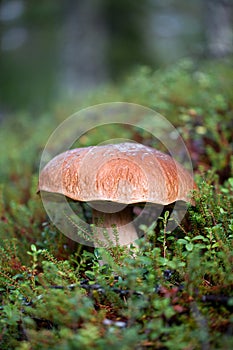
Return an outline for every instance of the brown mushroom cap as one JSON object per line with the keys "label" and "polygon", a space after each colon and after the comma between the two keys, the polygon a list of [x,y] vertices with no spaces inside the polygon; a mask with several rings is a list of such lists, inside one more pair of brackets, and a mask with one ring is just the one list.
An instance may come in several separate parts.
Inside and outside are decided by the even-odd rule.
{"label": "brown mushroom cap", "polygon": [[127,142],[127,143],[103,145],[72,149],[60,154],[51,160],[40,173],[38,190],[62,194],[74,200],[81,201],[109,201],[126,204],[146,202],[165,205],[180,200],[188,202],[190,200],[190,191],[194,189],[195,185],[192,176],[177,162],[170,156],[150,147],[145,146],[141,144]]}

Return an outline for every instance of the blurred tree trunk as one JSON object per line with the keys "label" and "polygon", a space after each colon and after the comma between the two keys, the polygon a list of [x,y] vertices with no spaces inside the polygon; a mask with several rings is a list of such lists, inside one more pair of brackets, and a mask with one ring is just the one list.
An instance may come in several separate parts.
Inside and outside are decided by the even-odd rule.
{"label": "blurred tree trunk", "polygon": [[232,0],[204,0],[205,9],[206,17],[206,29],[207,51],[207,55],[218,58],[226,56],[233,53],[233,44],[232,13],[233,5]]}
{"label": "blurred tree trunk", "polygon": [[63,90],[74,92],[78,90],[83,90],[94,87],[100,83],[108,81],[110,79],[117,79],[136,64],[145,64],[150,62],[144,46],[144,33],[145,15],[148,10],[148,0],[146,0],[142,3],[129,0],[119,0],[115,1],[103,0],[90,0],[86,1],[78,0],[63,0],[64,8],[64,22],[61,40],[61,82]]}
{"label": "blurred tree trunk", "polygon": [[64,2],[64,23],[61,38],[61,72],[60,77],[62,90],[70,93],[91,88],[108,79],[108,67],[106,61],[106,42],[107,32],[105,27],[105,23],[102,17],[102,12],[101,1],[92,0],[84,1],[70,0]]}

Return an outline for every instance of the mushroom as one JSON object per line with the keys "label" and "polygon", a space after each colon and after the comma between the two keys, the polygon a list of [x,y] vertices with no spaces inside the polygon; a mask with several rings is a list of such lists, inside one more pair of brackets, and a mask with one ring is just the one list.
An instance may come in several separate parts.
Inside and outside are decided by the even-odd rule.
{"label": "mushroom", "polygon": [[72,149],[58,155],[51,160],[43,169],[40,174],[38,191],[50,192],[64,195],[76,201],[87,202],[92,206],[93,223],[97,224],[97,233],[101,241],[107,238],[103,234],[103,227],[112,241],[114,243],[117,229],[120,245],[127,245],[133,242],[139,237],[133,223],[133,217],[132,204],[141,203],[152,203],[166,205],[178,201],[191,202],[190,193],[195,187],[192,176],[176,161],[172,157],[153,148],[135,142],[126,142],[124,143],[103,145]]}

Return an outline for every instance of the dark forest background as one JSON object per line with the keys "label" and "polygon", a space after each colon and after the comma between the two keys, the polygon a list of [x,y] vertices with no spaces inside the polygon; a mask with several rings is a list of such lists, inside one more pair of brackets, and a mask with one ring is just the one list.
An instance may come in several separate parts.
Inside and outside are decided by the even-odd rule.
{"label": "dark forest background", "polygon": [[2,119],[9,112],[22,109],[42,111],[48,109],[52,102],[63,96],[74,96],[107,83],[118,83],[139,65],[145,65],[157,69],[171,65],[181,58],[190,57],[199,60],[210,58],[221,59],[230,56],[233,50],[232,13],[233,4],[231,0],[197,0],[193,1],[177,0],[145,0],[141,1],[123,0],[89,0],[85,1],[77,0],[42,0],[38,1],[20,0],[0,0],[0,115]]}

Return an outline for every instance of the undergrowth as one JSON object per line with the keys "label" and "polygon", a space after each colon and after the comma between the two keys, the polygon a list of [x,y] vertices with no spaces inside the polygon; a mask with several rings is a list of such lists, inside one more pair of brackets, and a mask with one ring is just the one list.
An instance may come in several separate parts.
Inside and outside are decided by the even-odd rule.
{"label": "undergrowth", "polygon": [[[121,89],[109,88],[101,92],[94,92],[83,101],[79,101],[80,108],[94,103],[121,100],[140,103],[155,109],[168,117],[180,131],[185,140],[193,161],[197,189],[194,194],[196,206],[189,205],[185,218],[171,233],[168,228],[169,211],[165,211],[159,221],[140,228],[145,235],[138,240],[138,248],[131,247],[129,251],[123,247],[100,249],[88,248],[72,241],[60,233],[47,218],[37,190],[39,155],[53,127],[68,115],[72,108],[68,106],[65,111],[59,106],[55,107],[53,116],[39,116],[36,121],[26,114],[15,116],[2,123],[0,133],[4,138],[1,147],[0,173],[1,177],[0,200],[0,348],[4,350],[59,349],[63,350],[82,349],[189,349],[233,349],[233,320],[232,315],[233,303],[232,246],[233,230],[232,91],[229,87],[232,80],[232,68],[218,64],[199,67],[186,60],[168,71],[154,73],[145,68],[141,69],[125,82]],[[126,130],[126,134],[140,142],[153,145],[153,140],[139,130]],[[102,136],[98,130],[80,141],[81,146],[98,143]],[[117,136],[121,129],[116,129],[111,137]],[[86,220],[91,220],[87,211]],[[103,259],[105,264],[98,264]]]}

